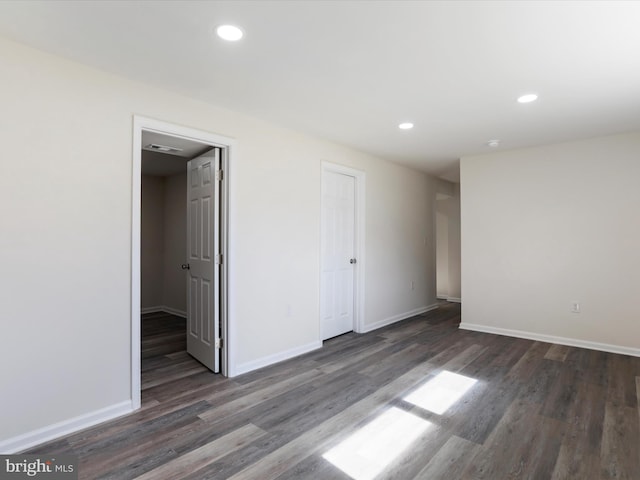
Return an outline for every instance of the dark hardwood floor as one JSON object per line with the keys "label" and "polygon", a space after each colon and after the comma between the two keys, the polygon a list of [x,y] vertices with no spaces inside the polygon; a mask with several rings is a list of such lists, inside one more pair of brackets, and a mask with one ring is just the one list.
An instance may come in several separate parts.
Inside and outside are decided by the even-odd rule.
{"label": "dark hardwood floor", "polygon": [[327,341],[321,350],[231,379],[212,374],[185,353],[184,320],[160,314],[145,317],[143,329],[143,409],[132,414],[35,448],[31,453],[74,454],[80,457],[79,478],[92,479],[308,479],[537,479],[640,479],[640,358],[459,330],[459,305],[444,303],[436,310],[365,335],[349,334]]}

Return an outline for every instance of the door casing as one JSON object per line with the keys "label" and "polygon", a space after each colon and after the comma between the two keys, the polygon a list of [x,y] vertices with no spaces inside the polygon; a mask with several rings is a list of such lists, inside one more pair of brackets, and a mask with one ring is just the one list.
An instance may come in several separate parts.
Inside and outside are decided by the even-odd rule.
{"label": "door casing", "polygon": [[142,131],[149,131],[176,137],[180,137],[222,148],[222,167],[224,171],[224,180],[221,187],[221,200],[222,204],[220,221],[222,230],[221,241],[221,249],[223,257],[222,271],[221,306],[220,320],[224,342],[221,357],[221,373],[226,376],[235,376],[235,332],[233,292],[233,268],[234,222],[230,221],[234,218],[234,163],[232,159],[235,152],[236,140],[216,134],[145,117],[134,115],[133,121],[131,225],[131,393],[132,410],[141,407],[141,356],[140,307],[141,303],[140,282],[141,195],[141,169]]}
{"label": "door casing", "polygon": [[[321,166],[322,170],[322,177],[324,182],[324,172],[332,172],[351,176],[355,178],[355,257],[357,261],[354,271],[354,323],[353,330],[358,333],[364,332],[365,307],[365,271],[366,265],[365,244],[366,196],[366,176],[365,172],[349,167],[325,161],[323,161]],[[322,320],[319,309],[319,339],[322,343]],[[319,271],[321,272],[323,259],[320,257]],[[323,284],[321,278],[319,285]]]}

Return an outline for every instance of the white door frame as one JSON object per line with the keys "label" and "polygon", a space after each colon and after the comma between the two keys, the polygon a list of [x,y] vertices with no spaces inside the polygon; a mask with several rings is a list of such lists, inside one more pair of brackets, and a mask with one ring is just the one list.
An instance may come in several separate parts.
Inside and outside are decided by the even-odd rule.
{"label": "white door frame", "polygon": [[[325,172],[330,172],[352,176],[355,180],[355,257],[357,261],[354,271],[354,321],[353,330],[358,333],[364,333],[365,303],[365,267],[366,263],[365,252],[366,186],[366,176],[365,172],[345,166],[325,161],[322,161],[322,182],[324,182],[324,176]],[[319,339],[322,343],[322,333],[321,316],[319,313]],[[322,258],[320,258],[320,272],[322,269]],[[321,201],[321,213],[322,211],[322,199]]]}
{"label": "white door frame", "polygon": [[235,140],[224,136],[140,116],[133,115],[133,150],[131,220],[131,376],[131,393],[132,409],[138,409],[141,405],[141,342],[140,319],[141,299],[140,286],[141,276],[140,272],[141,204],[141,169],[142,131],[149,131],[176,137],[180,137],[223,148],[224,153],[222,160],[224,174],[227,180],[222,188],[222,215],[221,222],[226,231],[222,236],[223,265],[222,274],[224,285],[221,299],[222,307],[220,320],[225,344],[221,361],[221,371],[223,375],[231,376],[235,375],[235,332],[233,292],[232,283],[234,279],[233,268],[234,222],[230,221],[234,216],[234,178],[235,162],[231,160],[235,152]]}

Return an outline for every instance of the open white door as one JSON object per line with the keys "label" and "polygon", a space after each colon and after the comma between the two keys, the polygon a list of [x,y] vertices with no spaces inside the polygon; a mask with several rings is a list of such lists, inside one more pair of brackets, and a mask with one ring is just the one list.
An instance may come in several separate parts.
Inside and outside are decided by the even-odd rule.
{"label": "open white door", "polygon": [[219,177],[217,173],[220,168],[220,148],[215,148],[209,152],[188,162],[187,189],[188,202],[187,211],[187,264],[182,267],[187,269],[187,352],[214,372],[220,371],[220,294],[220,250],[219,239],[220,217]]}
{"label": "open white door", "polygon": [[321,332],[323,340],[354,330],[354,273],[356,265],[355,248],[355,177],[324,170],[322,185],[321,266]]}

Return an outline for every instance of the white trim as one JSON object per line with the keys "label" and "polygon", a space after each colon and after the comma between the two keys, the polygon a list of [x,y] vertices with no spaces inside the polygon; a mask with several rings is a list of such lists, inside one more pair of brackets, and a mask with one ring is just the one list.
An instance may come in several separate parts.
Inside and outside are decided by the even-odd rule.
{"label": "white trim", "polygon": [[235,374],[240,375],[261,368],[272,365],[279,362],[293,358],[320,348],[322,347],[322,341],[315,341],[310,343],[281,352],[263,357],[256,360],[237,365],[236,368]]}
{"label": "white trim", "polygon": [[165,313],[184,318],[186,319],[187,315],[186,311],[175,309],[171,307],[164,305],[159,305],[157,306],[141,308],[140,311],[141,314],[145,314],[161,312]]}
{"label": "white trim", "polygon": [[369,325],[366,325],[364,330],[360,333],[367,333],[397,322],[428,312],[434,310],[438,308],[438,304],[433,304],[428,306],[422,307],[403,313],[395,315],[374,323]]}
{"label": "white trim", "polygon": [[5,454],[12,454],[20,452],[32,447],[65,435],[69,434],[130,413],[134,410],[131,401],[128,400],[123,402],[113,405],[82,415],[50,425],[19,435],[15,437],[0,441],[0,453]]}
{"label": "white trim", "polygon": [[[131,369],[131,402],[134,410],[141,407],[140,354],[140,322],[138,321],[140,313],[140,244],[141,176],[141,157],[142,131],[144,130],[187,139],[225,149],[228,170],[234,169],[235,150],[236,140],[216,134],[140,116],[134,114],[133,119],[132,183],[131,224]],[[234,335],[235,311],[232,298],[229,298],[226,322],[228,334],[224,350],[227,362],[223,362],[223,374],[229,376],[235,371],[235,342]],[[228,213],[228,251],[222,252],[230,260],[224,264],[229,297],[234,290],[232,282],[233,262],[234,255],[232,249],[235,244],[235,231],[232,227],[235,222],[233,215]],[[232,207],[235,187],[233,171],[229,171],[226,177],[230,179],[228,209]]]}
{"label": "white trim", "polygon": [[132,185],[131,216],[132,221],[131,228],[131,283],[130,287],[131,295],[131,391],[130,390],[132,410],[140,409],[141,405],[141,335],[139,319],[141,303],[141,221],[141,185],[142,177],[141,168],[142,132],[145,122],[143,118],[134,115],[133,120]]}
{"label": "white trim", "polygon": [[448,296],[446,295],[438,295],[435,297],[439,300],[447,300]]}
{"label": "white trim", "polygon": [[462,299],[457,297],[448,297],[445,299],[449,302],[458,303],[462,303]]}
{"label": "white trim", "polygon": [[[324,161],[321,162],[322,178],[325,172],[332,172],[351,176],[355,178],[355,206],[356,250],[355,255],[357,262],[355,267],[354,292],[354,319],[353,330],[357,333],[364,333],[365,307],[365,295],[366,287],[365,283],[366,249],[366,172],[342,165]],[[322,342],[322,332],[321,317],[318,313],[319,334],[320,336],[319,341]],[[321,271],[322,259],[319,255],[320,267]]]}
{"label": "white trim", "polygon": [[460,330],[461,329],[513,337],[563,345],[601,351],[618,354],[640,357],[640,349],[583,340],[555,336],[524,331],[501,328],[464,322],[459,325]]}
{"label": "white trim", "polygon": [[223,268],[226,272],[227,281],[226,290],[226,304],[227,322],[223,326],[223,331],[228,348],[226,348],[226,365],[223,360],[223,373],[226,366],[226,376],[231,377],[236,376],[236,359],[235,354],[240,349],[237,341],[236,306],[235,270],[234,266],[238,264],[236,260],[236,248],[238,235],[237,230],[237,204],[236,197],[238,189],[238,184],[236,178],[238,157],[236,143],[230,143],[226,150],[225,167],[228,171],[226,188],[224,199],[227,208],[222,210],[226,217],[223,222],[226,226],[226,235],[223,235],[224,247],[229,260],[223,262]]}

